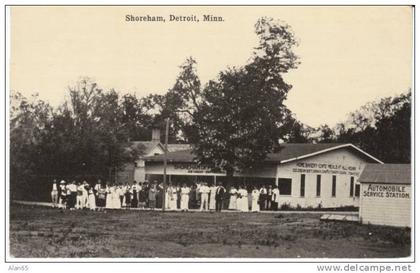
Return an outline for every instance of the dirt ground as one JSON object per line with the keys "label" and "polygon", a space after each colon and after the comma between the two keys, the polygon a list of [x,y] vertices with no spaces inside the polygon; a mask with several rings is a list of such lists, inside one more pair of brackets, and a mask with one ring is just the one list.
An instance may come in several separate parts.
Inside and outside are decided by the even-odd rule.
{"label": "dirt ground", "polygon": [[410,255],[410,229],[361,225],[357,223],[323,222],[319,220],[320,214],[273,214],[251,213],[205,213],[195,212],[183,213],[179,212],[121,211],[94,212],[88,211],[62,211],[57,209],[19,205],[11,205],[10,210],[10,255],[15,257],[131,257],[214,257],[273,258],[294,258],[298,257],[315,258],[376,258],[405,257]]}

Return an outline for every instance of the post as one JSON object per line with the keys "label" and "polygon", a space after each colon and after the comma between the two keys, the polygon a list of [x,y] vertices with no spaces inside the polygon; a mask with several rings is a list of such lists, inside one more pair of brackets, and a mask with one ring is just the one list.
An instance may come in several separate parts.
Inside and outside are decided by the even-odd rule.
{"label": "post", "polygon": [[166,178],[167,174],[167,151],[168,138],[169,130],[169,118],[167,118],[166,121],[165,136],[164,155],[164,165],[163,184],[163,190],[162,207],[162,211],[165,211],[166,204],[166,200],[165,196],[167,188]]}

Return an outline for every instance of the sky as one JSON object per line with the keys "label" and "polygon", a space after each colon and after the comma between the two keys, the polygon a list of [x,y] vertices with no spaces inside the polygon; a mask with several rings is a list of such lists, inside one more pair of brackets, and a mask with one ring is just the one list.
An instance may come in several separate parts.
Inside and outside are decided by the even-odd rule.
{"label": "sky", "polygon": [[[105,89],[113,88],[122,93],[131,93],[141,97],[153,93],[163,94],[172,87],[180,71],[179,67],[189,55],[197,60],[198,74],[203,84],[217,77],[218,73],[229,67],[245,65],[258,41],[253,26],[260,17],[265,16],[284,21],[291,26],[300,43],[295,50],[301,62],[298,68],[283,76],[293,86],[285,103],[302,123],[315,127],[325,123],[332,126],[345,120],[348,113],[373,100],[406,92],[412,85],[413,44],[412,29],[412,7],[395,6],[379,7],[292,7],[288,6],[264,7],[173,7],[169,6],[151,7],[40,7],[12,7],[10,15],[10,53],[9,57],[10,89],[28,96],[35,93],[54,106],[61,104],[68,95],[68,86],[73,86],[82,77],[90,77]],[[141,16],[163,16],[167,22],[126,22],[126,15]],[[170,15],[179,16],[196,16],[201,22],[169,22]],[[224,17],[222,22],[204,22],[202,17],[207,14]]]}

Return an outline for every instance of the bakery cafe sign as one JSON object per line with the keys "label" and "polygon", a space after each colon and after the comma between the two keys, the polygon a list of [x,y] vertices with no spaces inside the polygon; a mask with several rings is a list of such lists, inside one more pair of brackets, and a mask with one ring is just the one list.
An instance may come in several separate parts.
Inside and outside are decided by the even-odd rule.
{"label": "bakery cafe sign", "polygon": [[224,174],[224,172],[213,172],[210,167],[209,167],[205,165],[201,165],[194,163],[190,163],[182,164],[184,163],[180,163],[178,164],[174,164],[174,168],[175,170],[179,170],[188,173],[211,173]]}
{"label": "bakery cafe sign", "polygon": [[333,174],[352,175],[357,176],[360,174],[358,169],[354,166],[337,164],[319,163],[305,162],[298,162],[294,168],[293,167],[292,172],[304,173],[327,174]]}
{"label": "bakery cafe sign", "polygon": [[366,189],[362,192],[363,197],[389,198],[395,198],[406,199],[410,198],[409,188],[406,187],[408,186],[400,185],[387,185],[369,184]]}

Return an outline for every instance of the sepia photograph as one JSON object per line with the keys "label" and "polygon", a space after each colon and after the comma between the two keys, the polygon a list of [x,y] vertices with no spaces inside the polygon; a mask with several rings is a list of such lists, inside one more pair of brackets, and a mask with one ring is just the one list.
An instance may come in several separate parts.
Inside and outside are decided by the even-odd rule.
{"label": "sepia photograph", "polygon": [[[414,6],[6,6],[7,87],[6,92],[7,141],[6,184],[6,260],[20,259],[81,261],[99,258],[109,260],[131,258],[136,261],[205,258],[211,261],[304,261],[320,259],[369,261],[373,259],[407,262],[414,259],[414,128],[413,74],[414,66]],[[393,267],[391,271],[411,271]]]}

